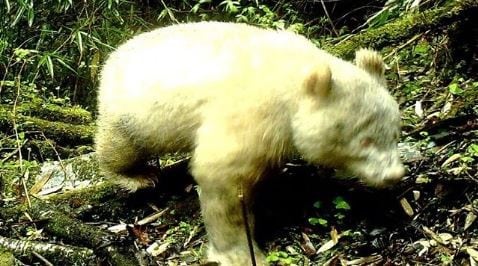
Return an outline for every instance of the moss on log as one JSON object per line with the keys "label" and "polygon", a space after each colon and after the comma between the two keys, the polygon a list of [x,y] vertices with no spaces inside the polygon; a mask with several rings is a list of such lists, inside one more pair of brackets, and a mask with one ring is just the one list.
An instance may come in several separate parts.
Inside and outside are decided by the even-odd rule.
{"label": "moss on log", "polygon": [[5,266],[12,266],[16,265],[15,263],[15,259],[12,253],[4,249],[0,248],[0,265]]}
{"label": "moss on log", "polygon": [[0,106],[0,131],[12,133],[14,125],[14,120],[17,127],[17,132],[27,132],[25,133],[33,134],[41,132],[49,139],[53,140],[61,145],[68,146],[90,144],[93,142],[94,129],[94,125],[76,125],[63,122],[45,120],[40,118],[23,115],[19,113],[14,114],[14,112],[4,106]]}
{"label": "moss on log", "polygon": [[[36,198],[32,198],[31,207],[26,204],[9,208],[0,208],[0,218],[7,222],[14,222],[22,219],[25,213],[28,213],[29,217],[36,221],[40,221],[43,225],[44,230],[50,234],[60,238],[66,242],[73,244],[79,247],[86,247],[92,249],[99,258],[105,258],[112,265],[122,266],[123,265],[137,265],[138,263],[133,254],[119,247],[124,245],[118,245],[121,241],[118,236],[105,230],[98,228],[94,226],[85,224],[81,221],[65,213],[72,213],[70,206],[60,202],[54,203]],[[110,190],[103,192],[109,195],[113,195]]]}
{"label": "moss on log", "polygon": [[322,48],[342,58],[351,59],[358,48],[363,47],[367,47],[379,49],[391,44],[395,44],[410,38],[416,34],[427,30],[431,30],[449,26],[451,23],[462,20],[468,17],[475,16],[478,12],[478,0],[463,0],[459,1],[450,1],[450,3],[444,6],[429,10],[417,13],[412,13],[376,29],[367,29],[360,33],[352,36],[348,39],[337,44],[325,43]]}
{"label": "moss on log", "polygon": [[32,213],[37,217],[42,218],[41,213],[48,213],[49,222],[45,225],[45,230],[56,236],[66,239],[74,243],[82,244],[95,250],[95,253],[100,257],[108,258],[108,261],[113,265],[121,266],[122,265],[134,265],[138,264],[133,254],[129,254],[126,250],[122,251],[116,246],[116,242],[118,242],[117,236],[105,230],[102,230],[90,225],[85,224],[80,221],[60,212],[52,211],[46,212],[42,210],[49,208],[46,206],[38,205],[42,209]]}
{"label": "moss on log", "polygon": [[54,204],[67,204],[73,208],[76,208],[80,206],[89,205],[97,206],[105,202],[108,202],[112,200],[123,200],[130,195],[125,191],[118,185],[112,182],[105,182],[100,184],[86,188],[69,191],[61,194],[55,194],[47,200]]}
{"label": "moss on log", "polygon": [[23,115],[36,117],[50,121],[58,121],[71,124],[87,124],[92,122],[93,120],[92,116],[90,112],[78,106],[66,107],[61,106],[43,101],[42,99],[32,99],[32,102],[24,102],[17,106],[17,112]]}

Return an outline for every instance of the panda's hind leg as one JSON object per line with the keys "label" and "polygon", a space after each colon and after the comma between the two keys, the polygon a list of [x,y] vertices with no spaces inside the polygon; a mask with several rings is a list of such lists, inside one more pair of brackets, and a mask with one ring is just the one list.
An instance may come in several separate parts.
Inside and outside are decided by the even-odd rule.
{"label": "panda's hind leg", "polygon": [[128,124],[122,118],[115,121],[109,119],[105,120],[100,118],[98,121],[98,131],[96,135],[96,151],[101,171],[108,177],[111,177],[114,182],[119,184],[126,189],[132,192],[141,189],[154,187],[157,182],[157,177],[155,172],[152,167],[148,167],[146,164],[149,154],[146,149],[142,148],[138,143],[134,141],[134,137],[128,128]]}

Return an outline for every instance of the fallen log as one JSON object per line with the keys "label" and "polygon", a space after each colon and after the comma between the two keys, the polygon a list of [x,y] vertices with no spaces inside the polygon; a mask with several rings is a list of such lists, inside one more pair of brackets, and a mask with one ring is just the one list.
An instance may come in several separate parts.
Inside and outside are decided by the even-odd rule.
{"label": "fallen log", "polygon": [[337,42],[333,42],[325,43],[322,48],[340,57],[348,59],[353,58],[354,52],[361,47],[368,47],[376,49],[380,49],[393,44],[397,44],[412,37],[417,34],[429,30],[436,30],[448,27],[453,23],[462,21],[464,19],[474,16],[478,13],[478,0],[462,0],[460,1],[450,1],[450,3],[443,6],[421,12],[410,13],[394,21],[375,29],[367,29],[357,34],[351,36],[347,39]]}
{"label": "fallen log", "polygon": [[29,136],[41,135],[42,134],[47,138],[56,142],[57,144],[65,146],[70,146],[90,144],[93,142],[94,128],[92,124],[80,125],[73,124],[57,121],[51,121],[36,117],[23,115],[10,109],[5,106],[0,106],[0,131],[1,131],[7,134],[13,134],[15,126],[17,132],[25,132]]}
{"label": "fallen log", "polygon": [[[16,107],[17,113],[27,116],[32,116],[51,121],[58,121],[71,124],[88,124],[93,122],[93,118],[90,112],[78,106],[65,107],[56,104],[48,103],[41,99],[37,98],[27,102],[23,102]],[[2,105],[3,108],[7,109],[11,108],[11,105]]]}
{"label": "fallen log", "polygon": [[[90,249],[71,246],[48,243],[36,241],[14,239],[0,236],[0,245],[3,249],[8,251],[17,256],[23,256],[26,254],[30,254],[34,253],[46,258],[68,265],[96,265],[96,262],[94,254]],[[2,262],[0,258],[0,265],[13,265],[13,257],[6,257],[5,259],[11,260]]]}
{"label": "fallen log", "polygon": [[26,252],[37,252],[43,256],[61,261],[66,260],[81,261],[80,265],[88,264],[88,262],[92,260],[91,256],[95,254],[97,258],[105,259],[113,265],[125,266],[138,264],[135,256],[126,250],[122,250],[120,246],[130,246],[123,244],[124,240],[109,231],[85,224],[81,221],[65,213],[75,213],[67,205],[59,206],[40,199],[34,199],[31,203],[31,208],[25,205],[17,207],[0,209],[0,218],[5,221],[10,222],[13,220],[21,219],[27,213],[28,218],[42,226],[43,223],[43,229],[50,234],[60,238],[71,245],[67,247],[48,243],[25,241],[5,238],[0,236],[0,247],[10,250],[16,253],[21,251]]}

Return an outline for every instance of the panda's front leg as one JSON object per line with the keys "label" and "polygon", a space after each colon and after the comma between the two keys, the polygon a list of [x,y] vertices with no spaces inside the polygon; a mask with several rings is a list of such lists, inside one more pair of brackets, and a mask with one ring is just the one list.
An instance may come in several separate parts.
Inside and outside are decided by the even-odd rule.
{"label": "panda's front leg", "polygon": [[[191,171],[200,188],[199,195],[202,213],[209,240],[208,260],[217,262],[222,266],[243,266],[252,265],[251,245],[253,249],[256,265],[267,265],[265,258],[253,238],[254,226],[254,217],[251,211],[251,201],[253,188],[264,172],[265,164],[251,153],[248,153],[244,146],[249,144],[242,142],[240,146],[230,138],[235,136],[220,134],[220,130],[216,130],[198,138],[198,143],[191,162]],[[246,223],[244,217],[244,210],[247,217],[247,224],[250,230],[250,236],[252,244],[248,244],[248,235],[246,231]]]}
{"label": "panda's front leg", "polygon": [[[220,184],[220,182],[211,180],[210,182],[201,182],[200,198],[202,213],[209,239],[208,260],[217,262],[224,266],[228,265],[233,266],[252,265],[252,261],[250,249],[247,238],[246,225],[242,210],[242,205],[237,188],[235,184],[226,183]],[[255,242],[252,235],[248,236],[252,238],[252,247],[255,253],[254,258],[257,265],[265,265],[265,259]],[[250,232],[253,230],[254,218],[248,207],[247,209],[248,225]]]}

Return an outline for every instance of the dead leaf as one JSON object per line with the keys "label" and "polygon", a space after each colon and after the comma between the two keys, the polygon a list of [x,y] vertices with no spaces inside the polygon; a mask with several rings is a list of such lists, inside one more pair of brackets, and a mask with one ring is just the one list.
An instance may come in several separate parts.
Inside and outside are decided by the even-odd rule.
{"label": "dead leaf", "polygon": [[414,190],[412,191],[415,202],[416,201],[420,198],[421,194],[421,192],[417,190]]}
{"label": "dead leaf", "polygon": [[464,230],[467,230],[473,223],[476,219],[477,218],[477,214],[476,216],[473,212],[468,212],[467,217],[466,215],[465,221]]}
{"label": "dead leaf", "polygon": [[443,168],[455,161],[461,158],[462,155],[458,153],[456,154],[454,154],[451,156],[446,160],[445,161],[441,166],[441,168]]}
{"label": "dead leaf", "polygon": [[332,248],[336,245],[336,242],[332,241],[334,240],[330,240],[325,243],[317,250],[317,254],[324,252],[331,249]]}
{"label": "dead leaf", "polygon": [[114,233],[118,233],[123,232],[127,230],[127,224],[122,223],[120,224],[119,224],[109,227],[107,230]]}
{"label": "dead leaf", "polygon": [[[437,243],[444,245],[448,244],[453,237],[451,234],[447,233],[442,233],[438,234],[434,232],[429,228],[425,226],[422,227],[424,233]],[[432,242],[431,244],[433,244]]]}
{"label": "dead leaf", "polygon": [[152,245],[147,248],[146,251],[154,257],[155,256],[157,256],[161,254],[167,250],[170,244],[171,243],[167,242],[160,244],[159,241],[155,241]]}
{"label": "dead leaf", "polygon": [[431,182],[430,178],[429,178],[425,175],[421,174],[419,175],[418,175],[415,181],[416,184],[426,184]]}
{"label": "dead leaf", "polygon": [[431,245],[430,241],[426,240],[418,240],[420,241],[416,241],[415,244],[418,244],[422,246],[422,249],[418,252],[418,256],[420,256],[420,257],[427,253],[429,249],[431,246]]}
{"label": "dead leaf", "polygon": [[453,238],[453,236],[451,234],[447,233],[439,233],[438,236],[441,240],[443,244],[449,244],[450,242]]}
{"label": "dead leaf", "polygon": [[337,243],[340,237],[337,231],[333,226],[330,233],[330,234],[332,241],[335,241],[333,242]]}
{"label": "dead leaf", "polygon": [[138,241],[142,244],[149,244],[150,242],[149,236],[147,232],[144,228],[145,227],[136,224],[135,225],[126,227],[129,232],[134,236],[135,236]]}
{"label": "dead leaf", "polygon": [[466,250],[468,254],[470,257],[470,263],[471,265],[476,264],[474,265],[478,264],[478,251],[474,250],[476,249],[471,248],[467,248]]}
{"label": "dead leaf", "polygon": [[441,111],[441,116],[444,117],[451,111],[452,107],[453,100],[453,96],[451,94],[450,96],[446,102],[443,106],[443,107]]}
{"label": "dead leaf", "polygon": [[317,250],[316,254],[318,254],[326,251],[331,249],[332,248],[337,244],[339,239],[340,239],[341,235],[337,233],[336,229],[334,228],[333,227],[330,233],[331,237],[331,240],[330,240],[325,243]]}
{"label": "dead leaf", "polygon": [[413,209],[406,198],[401,198],[400,201],[401,206],[404,211],[408,216],[412,217],[414,215],[414,211]]}
{"label": "dead leaf", "polygon": [[47,173],[46,173],[42,176],[39,179],[31,188],[30,190],[30,194],[35,195],[37,195],[39,191],[41,191],[43,187],[50,179],[53,175],[53,173],[55,172],[51,171]]}
{"label": "dead leaf", "polygon": [[416,101],[415,106],[415,111],[416,115],[420,118],[423,118],[424,116],[424,112],[422,106],[422,101]]}
{"label": "dead leaf", "polygon": [[310,239],[307,234],[303,233],[302,232],[302,237],[303,241],[300,245],[306,255],[307,256],[311,256],[315,255],[317,251],[316,249],[310,240]]}

